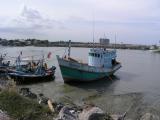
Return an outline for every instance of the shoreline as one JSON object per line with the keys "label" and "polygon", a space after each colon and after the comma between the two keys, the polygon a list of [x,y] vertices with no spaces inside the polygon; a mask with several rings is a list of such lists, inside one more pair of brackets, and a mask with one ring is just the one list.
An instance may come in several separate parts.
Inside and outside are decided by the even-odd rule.
{"label": "shoreline", "polygon": [[[4,46],[5,48],[5,46],[12,47],[23,47],[27,46],[44,47],[68,47],[68,41],[56,41],[52,42],[47,40],[29,39],[19,39],[9,40],[0,38],[0,45]],[[98,48],[103,48],[120,49],[127,49],[144,50],[149,50],[151,46],[151,45],[132,44],[118,43],[114,44],[116,43],[103,43],[105,44],[99,43],[97,42],[93,44],[92,42],[76,42],[72,41],[71,44],[72,47],[76,47],[89,48],[97,47]]]}
{"label": "shoreline", "polygon": [[[123,49],[138,50],[150,50],[150,47],[148,46],[141,45],[143,46],[139,45],[141,46],[137,45],[123,45],[117,44],[116,47],[112,45],[99,45],[99,44],[92,46],[94,45],[82,44],[84,45],[72,44],[71,43],[71,47],[84,48],[94,48],[92,47],[99,48],[114,49]],[[68,47],[68,45],[25,45],[11,46],[9,45],[5,46],[1,45],[4,47],[32,47],[30,46],[37,47]]]}

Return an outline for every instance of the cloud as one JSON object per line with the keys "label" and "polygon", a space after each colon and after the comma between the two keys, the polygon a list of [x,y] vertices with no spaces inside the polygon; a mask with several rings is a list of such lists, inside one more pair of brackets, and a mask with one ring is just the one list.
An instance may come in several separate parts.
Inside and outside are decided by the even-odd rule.
{"label": "cloud", "polygon": [[38,11],[34,9],[29,8],[28,9],[25,5],[21,14],[21,16],[28,19],[29,20],[43,19],[43,18]]}
{"label": "cloud", "polygon": [[45,16],[45,17],[40,14],[40,12],[34,9],[30,8],[28,8],[25,6],[22,11],[21,16],[17,19],[16,19],[18,22],[25,23],[25,24],[30,26],[32,28],[36,28],[34,29],[39,28],[37,29],[41,28],[46,29],[59,28],[64,25],[63,24],[61,21],[55,20],[47,16]]}
{"label": "cloud", "polygon": [[46,16],[42,15],[41,14],[38,10],[26,7],[27,6],[24,6],[20,14],[20,15],[15,18],[10,20],[10,21],[5,24],[3,24],[0,28],[0,32],[7,33],[23,34],[27,36],[29,34],[36,34],[37,36],[38,32],[40,34],[44,34],[46,30],[60,29],[64,29],[65,27],[62,22],[55,20]]}

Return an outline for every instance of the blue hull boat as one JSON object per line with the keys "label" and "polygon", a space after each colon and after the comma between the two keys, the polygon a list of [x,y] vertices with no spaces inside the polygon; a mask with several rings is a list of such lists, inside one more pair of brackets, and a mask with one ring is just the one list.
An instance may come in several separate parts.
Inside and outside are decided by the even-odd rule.
{"label": "blue hull boat", "polygon": [[35,73],[29,72],[16,71],[16,70],[9,73],[8,74],[16,83],[17,84],[28,84],[32,83],[43,82],[47,81],[54,80],[55,76],[54,77],[56,67],[52,66],[54,67],[52,67],[49,69],[45,70],[40,73],[36,73],[35,71]]}

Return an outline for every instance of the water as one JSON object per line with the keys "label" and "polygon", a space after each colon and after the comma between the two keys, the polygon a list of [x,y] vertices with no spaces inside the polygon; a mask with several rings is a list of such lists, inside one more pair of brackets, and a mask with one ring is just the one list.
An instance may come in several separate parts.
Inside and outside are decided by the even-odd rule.
{"label": "water", "polygon": [[[160,60],[160,54],[156,53],[153,53],[149,51],[127,50],[117,50],[118,57],[118,61],[122,62],[122,68],[115,73],[115,78],[112,80],[107,79],[102,81],[98,81],[90,83],[76,84],[64,84],[62,78],[58,65],[55,55],[64,55],[65,48],[41,47],[10,47],[2,50],[8,54],[8,56],[17,56],[22,50],[24,55],[30,56],[32,54],[41,54],[42,52],[37,53],[37,50],[43,51],[46,57],[48,52],[52,52],[52,56],[51,59],[48,59],[49,66],[54,65],[57,67],[56,72],[56,79],[50,82],[21,86],[19,87],[30,87],[33,92],[40,93],[44,93],[48,97],[53,99],[57,101],[63,101],[72,102],[76,104],[81,105],[85,102],[92,102],[99,106],[104,110],[110,113],[123,113],[127,110],[127,117],[131,119],[139,119],[144,113],[150,112],[156,115],[160,115]],[[71,53],[72,56],[84,62],[87,62],[87,56],[89,49],[87,48],[72,48]]]}

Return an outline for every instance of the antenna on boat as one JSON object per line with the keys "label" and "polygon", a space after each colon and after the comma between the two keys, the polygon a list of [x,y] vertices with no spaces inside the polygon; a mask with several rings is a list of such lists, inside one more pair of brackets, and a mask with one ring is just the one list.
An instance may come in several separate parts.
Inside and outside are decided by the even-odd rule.
{"label": "antenna on boat", "polygon": [[92,32],[93,37],[92,35],[93,39],[92,37],[93,41],[93,49],[95,46],[95,37],[94,39],[95,33],[95,21],[94,10],[93,13],[93,22],[92,26],[93,32],[92,30],[93,34]]}
{"label": "antenna on boat", "polygon": [[68,45],[68,57],[70,57],[70,53],[71,45],[71,40],[69,40]]}

